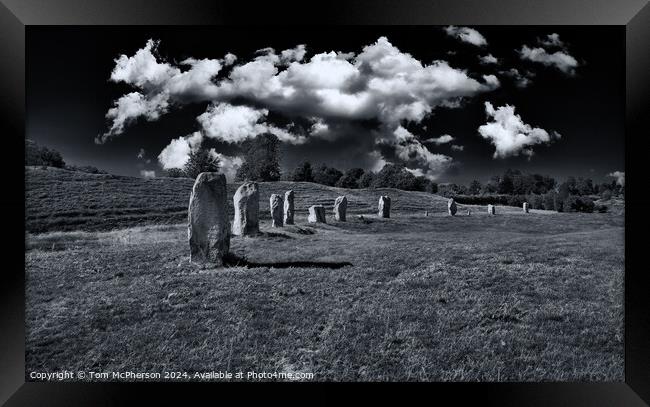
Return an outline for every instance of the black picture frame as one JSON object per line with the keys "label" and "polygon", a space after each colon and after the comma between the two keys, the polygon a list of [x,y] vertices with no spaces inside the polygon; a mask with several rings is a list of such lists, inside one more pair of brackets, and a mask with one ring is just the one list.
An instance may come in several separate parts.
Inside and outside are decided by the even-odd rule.
{"label": "black picture frame", "polygon": [[[24,171],[20,152],[24,152],[25,117],[25,31],[29,25],[160,25],[317,24],[532,25],[613,25],[626,26],[626,108],[625,165],[627,175],[625,249],[625,383],[436,383],[410,384],[398,390],[394,385],[363,384],[360,389],[368,396],[394,397],[403,403],[416,394],[433,401],[452,397],[455,405],[479,401],[482,405],[579,406],[640,406],[650,402],[650,302],[647,270],[634,261],[640,257],[643,240],[635,238],[644,225],[633,219],[644,214],[639,210],[641,193],[634,190],[641,177],[629,166],[643,161],[632,157],[644,151],[640,144],[648,135],[650,84],[650,4],[644,0],[607,1],[569,0],[538,1],[502,0],[388,1],[331,1],[319,3],[266,2],[257,5],[246,1],[133,0],[127,1],[93,0],[0,0],[0,110],[3,141],[11,163],[5,167],[3,195],[0,201],[4,214],[3,265],[0,280],[0,402],[9,405],[108,405],[159,400],[164,404],[175,404],[175,400],[186,400],[187,395],[206,394],[215,402],[223,392],[241,395],[242,401],[253,393],[266,397],[270,385],[262,384],[259,392],[245,391],[243,384],[75,383],[43,383],[25,382],[24,277],[24,217]],[[335,384],[279,384],[287,402],[297,390],[308,391],[298,401],[321,401],[334,395]]]}

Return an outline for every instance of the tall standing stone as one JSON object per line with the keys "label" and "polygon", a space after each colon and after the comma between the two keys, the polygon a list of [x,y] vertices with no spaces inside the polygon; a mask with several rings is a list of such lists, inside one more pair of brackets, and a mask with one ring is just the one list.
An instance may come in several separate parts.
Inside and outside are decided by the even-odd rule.
{"label": "tall standing stone", "polygon": [[325,212],[325,208],[321,205],[314,205],[310,207],[309,208],[308,222],[310,223],[326,223]]}
{"label": "tall standing stone", "polygon": [[386,218],[390,218],[390,214],[391,198],[387,196],[380,196],[378,204],[378,216],[381,217]]}
{"label": "tall standing stone", "polygon": [[495,206],[491,204],[488,204],[487,209],[489,215],[495,215]]}
{"label": "tall standing stone", "polygon": [[334,211],[335,219],[339,221],[345,222],[346,221],[347,199],[345,196],[340,196],[336,198],[333,211]]}
{"label": "tall standing stone", "polygon": [[284,224],[290,225],[294,225],[294,194],[293,190],[285,191],[284,198]]}
{"label": "tall standing stone", "polygon": [[225,175],[212,172],[204,172],[197,176],[191,193],[188,210],[188,239],[190,247],[190,262],[197,263],[203,263],[208,262],[218,266],[223,265],[223,258],[228,253],[230,246],[230,227],[228,218],[227,195],[227,188]]}
{"label": "tall standing stone", "polygon": [[283,208],[281,204],[282,200],[281,196],[277,194],[271,194],[269,204],[271,215],[272,223],[272,227],[283,227]]}
{"label": "tall standing stone", "polygon": [[246,182],[238,188],[233,198],[234,207],[233,234],[238,235],[251,235],[259,233],[259,192],[257,183],[253,182]]}
{"label": "tall standing stone", "polygon": [[457,211],[457,206],[453,198],[450,198],[448,201],[448,212],[451,216],[455,216],[455,215]]}
{"label": "tall standing stone", "polygon": [[469,209],[467,209],[467,216],[470,216],[471,214],[471,210]]}
{"label": "tall standing stone", "polygon": [[524,213],[529,213],[529,204],[526,202],[524,202],[523,205],[523,209]]}

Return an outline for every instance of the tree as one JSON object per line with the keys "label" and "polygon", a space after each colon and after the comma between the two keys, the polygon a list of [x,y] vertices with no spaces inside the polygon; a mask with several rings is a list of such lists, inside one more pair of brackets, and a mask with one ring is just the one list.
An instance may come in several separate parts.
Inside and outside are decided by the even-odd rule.
{"label": "tree", "polygon": [[368,171],[363,174],[359,180],[359,188],[369,188],[373,185],[375,177],[375,173]]}
{"label": "tree", "polygon": [[377,173],[373,182],[373,187],[378,188],[395,188],[405,190],[420,190],[417,188],[421,188],[421,184],[414,175],[410,172],[401,164],[385,164],[383,168]]}
{"label": "tree", "polygon": [[429,182],[429,183],[426,188],[426,192],[433,194],[436,194],[438,191],[438,184],[434,182]]}
{"label": "tree", "polygon": [[482,187],[481,183],[477,180],[473,180],[470,184],[468,189],[468,193],[472,195],[477,195],[481,193]]}
{"label": "tree", "polygon": [[66,165],[60,153],[59,152],[37,144],[37,143],[30,139],[25,139],[25,165],[44,166],[48,166],[60,168],[65,168]]}
{"label": "tree", "polygon": [[312,167],[310,161],[304,161],[296,167],[291,175],[290,180],[297,182],[314,182],[312,171]]}
{"label": "tree", "polygon": [[359,179],[363,176],[365,172],[362,168],[352,168],[345,172],[345,174],[341,177],[339,179],[336,183],[337,187],[354,189],[359,188]]}
{"label": "tree", "polygon": [[280,158],[279,146],[280,142],[276,135],[269,133],[264,133],[256,136],[255,138],[245,141],[243,145],[244,151],[244,162],[237,172],[236,178],[239,180],[262,181],[276,181],[280,179],[281,175],[279,160]]}
{"label": "tree", "polygon": [[593,182],[591,179],[587,178],[581,178],[583,177],[577,179],[576,186],[576,191],[578,195],[591,195],[595,193],[594,189]]}
{"label": "tree", "polygon": [[220,164],[220,160],[210,151],[204,148],[200,148],[191,152],[187,161],[184,166],[183,172],[185,173],[187,177],[194,179],[202,172],[219,172]]}
{"label": "tree", "polygon": [[343,176],[342,172],[335,168],[326,166],[327,165],[323,164],[314,171],[313,176],[314,182],[324,185],[335,186],[338,180]]}

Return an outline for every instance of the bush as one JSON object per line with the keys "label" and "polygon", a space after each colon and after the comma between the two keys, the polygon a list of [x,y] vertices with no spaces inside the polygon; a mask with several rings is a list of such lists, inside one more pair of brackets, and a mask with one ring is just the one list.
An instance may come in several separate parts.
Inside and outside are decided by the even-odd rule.
{"label": "bush", "polygon": [[95,168],[97,167],[86,165],[88,166],[79,166],[69,165],[65,168],[72,171],[76,171],[94,174],[106,174],[109,172]]}
{"label": "bush", "polygon": [[532,209],[545,209],[544,204],[544,199],[542,195],[538,194],[531,194],[528,198],[528,202],[529,202]]}
{"label": "bush", "polygon": [[187,177],[185,173],[182,169],[178,168],[171,168],[167,170],[166,169],[166,173],[167,177],[176,178],[183,178]]}
{"label": "bush", "polygon": [[270,133],[258,134],[255,138],[243,142],[244,154],[244,162],[238,170],[236,177],[238,180],[261,181],[278,181],[281,177],[280,164],[279,166],[280,157],[279,146],[280,142],[277,136]]}
{"label": "bush", "polygon": [[609,200],[612,198],[612,194],[611,190],[606,189],[601,192],[600,196],[602,200]]}
{"label": "bush", "polygon": [[593,201],[589,198],[576,195],[571,195],[564,200],[563,207],[564,212],[578,212],[593,213],[595,205]]}

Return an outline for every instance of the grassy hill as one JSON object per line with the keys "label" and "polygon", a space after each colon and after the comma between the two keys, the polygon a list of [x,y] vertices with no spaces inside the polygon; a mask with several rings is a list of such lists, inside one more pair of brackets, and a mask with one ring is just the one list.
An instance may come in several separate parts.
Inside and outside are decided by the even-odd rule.
{"label": "grassy hill", "polygon": [[[26,241],[26,371],[126,371],[153,372],[266,371],[315,373],[314,380],[573,381],[623,381],[623,322],[624,216],[614,213],[594,214],[535,211],[526,215],[519,208],[497,207],[497,216],[487,216],[484,208],[474,208],[472,215],[446,216],[446,199],[425,193],[390,190],[344,190],[308,183],[293,184],[298,212],[295,226],[271,229],[268,213],[268,196],[288,189],[289,183],[261,183],[261,235],[231,238],[231,262],[224,268],[190,264],[185,217],[192,180],[162,178],[149,180],[28,167],[27,220],[30,231],[50,232],[28,234]],[[346,223],[331,218],[334,197],[347,194],[352,212],[369,214],[363,221],[351,215]],[[318,203],[328,206],[328,224],[307,224],[306,207]],[[386,220],[373,215],[380,193],[393,197],[394,216]],[[433,216],[423,217],[423,210],[430,210]]]}
{"label": "grassy hill", "polygon": [[[96,231],[155,224],[167,224],[183,222],[187,219],[187,207],[194,180],[183,178],[155,178],[151,179],[105,174],[93,174],[71,171],[50,167],[26,167],[26,229],[32,233],[77,230]],[[375,213],[380,195],[389,195],[392,199],[392,212],[396,214],[432,212],[446,213],[446,198],[423,192],[413,192],[387,188],[354,190],[330,187],[313,183],[280,182],[260,183],[260,215],[262,219],[269,219],[269,196],[274,193],[283,195],[286,190],[293,189],[295,194],[296,217],[306,217],[309,205],[324,204],[329,217],[332,211],[335,198],[344,194],[348,200],[348,212],[352,214]],[[230,198],[241,183],[227,185]],[[228,200],[232,215],[232,199]]]}

